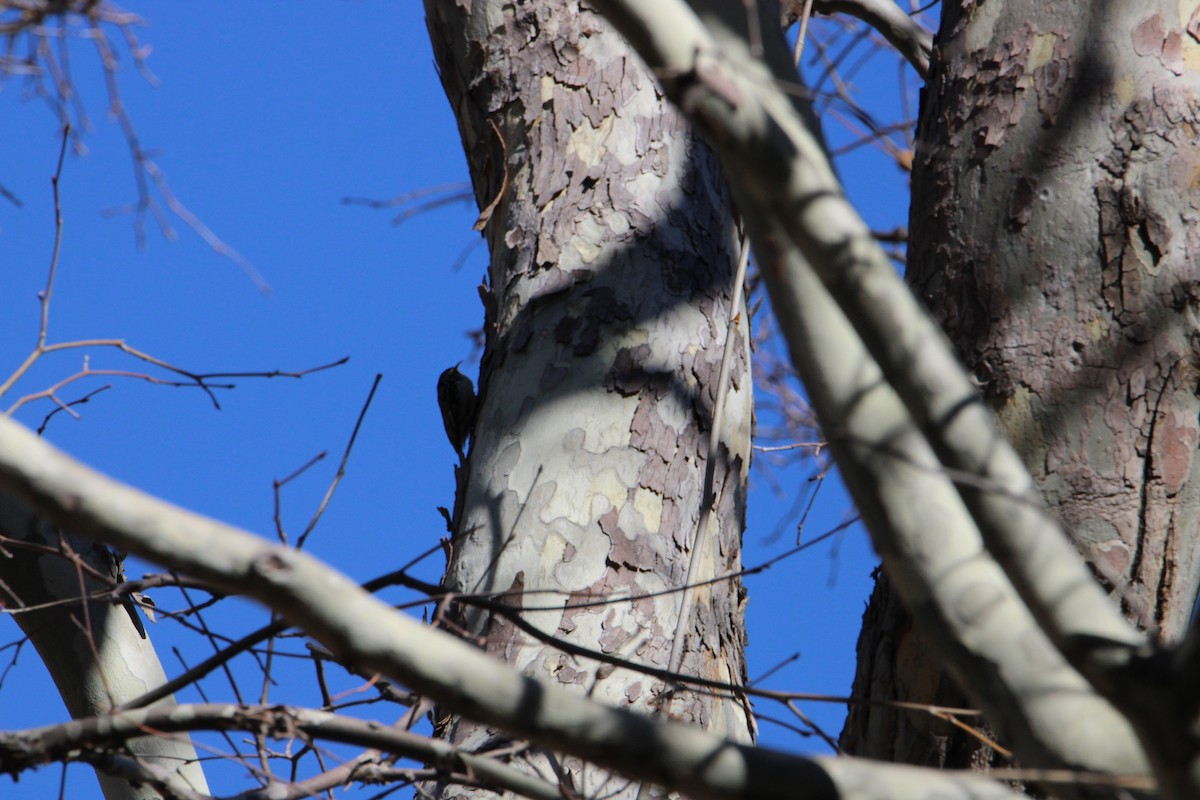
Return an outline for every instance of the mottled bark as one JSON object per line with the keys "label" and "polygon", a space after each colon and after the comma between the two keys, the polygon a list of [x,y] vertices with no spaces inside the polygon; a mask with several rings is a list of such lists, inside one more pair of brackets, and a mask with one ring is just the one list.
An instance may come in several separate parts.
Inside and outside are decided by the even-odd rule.
{"label": "mottled bark", "polygon": [[[1200,567],[1200,465],[1195,457],[1200,437],[1200,274],[1195,267],[1200,243],[1195,175],[1200,169],[1197,109],[1199,47],[1176,3],[1048,4],[1027,1],[1003,3],[947,3],[922,109],[914,170],[908,280],[940,321],[997,412],[1052,510],[1066,525],[1079,549],[1131,620],[1166,642],[1177,640],[1189,624]],[[961,702],[959,691],[933,673],[895,595],[881,583],[866,615],[855,694],[952,704]],[[855,754],[950,766],[976,765],[992,760],[988,751],[956,731],[913,714],[866,706],[853,708],[842,741]]]}
{"label": "mottled bark", "polygon": [[[743,590],[736,579],[702,589],[692,619],[679,622],[680,595],[658,593],[683,584],[702,506],[705,465],[715,468],[707,555],[697,578],[734,572],[739,568],[751,423],[748,341],[744,324],[731,337],[734,361],[718,451],[706,452],[734,284],[735,246],[730,206],[717,161],[662,98],[646,68],[596,14],[563,2],[427,2],[428,21],[442,79],[459,123],[491,258],[484,296],[486,345],[481,367],[479,417],[461,483],[445,586],[455,591],[499,594],[544,633],[633,661],[665,669],[677,630],[687,637],[681,671],[738,684],[744,680]],[[488,614],[458,608],[450,617],[491,654],[540,679],[575,688],[609,703],[686,720],[742,742],[752,737],[745,705],[732,698],[668,690],[660,681],[565,655]],[[567,769],[571,784],[591,795],[633,790],[570,760],[536,769]],[[493,745],[504,735],[456,719],[443,722],[442,733],[471,751]]]}

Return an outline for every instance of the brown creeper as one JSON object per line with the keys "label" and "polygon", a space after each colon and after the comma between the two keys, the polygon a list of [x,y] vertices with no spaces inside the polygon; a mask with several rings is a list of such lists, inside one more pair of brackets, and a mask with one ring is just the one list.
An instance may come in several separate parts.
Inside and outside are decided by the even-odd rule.
{"label": "brown creeper", "polygon": [[446,433],[461,461],[465,459],[464,447],[474,425],[476,400],[472,381],[458,370],[458,364],[442,372],[438,381],[437,390],[437,397]]}

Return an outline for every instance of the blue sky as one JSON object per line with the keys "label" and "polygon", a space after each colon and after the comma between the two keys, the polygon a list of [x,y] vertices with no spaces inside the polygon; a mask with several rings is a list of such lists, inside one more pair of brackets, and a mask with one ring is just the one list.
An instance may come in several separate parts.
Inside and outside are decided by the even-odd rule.
{"label": "blue sky", "polygon": [[[433,545],[445,529],[435,507],[451,504],[453,454],[442,432],[433,390],[440,370],[462,359],[473,376],[471,332],[482,320],[475,289],[486,263],[471,227],[476,211],[459,202],[392,226],[390,212],[344,205],[343,196],[382,198],[467,179],[458,135],[434,70],[420,4],[361,0],[260,2],[125,4],[148,19],[138,36],[153,48],[147,63],[159,82],[153,87],[137,75],[121,47],[120,87],[138,135],[183,203],[260,271],[272,288],[267,295],[176,218],[177,240],[167,242],[149,219],[145,248],[137,249],[132,216],[107,213],[137,200],[128,150],[119,127],[110,119],[95,54],[86,40],[72,43],[74,78],[94,125],[83,137],[88,153],[68,156],[62,181],[63,241],[51,311],[50,341],[113,337],[193,372],[300,370],[350,356],[346,366],[300,379],[238,379],[238,389],[220,393],[220,412],[196,389],[153,386],[129,378],[88,378],[62,391],[68,401],[111,382],[112,387],[79,408],[79,420],[59,414],[46,430],[49,440],[97,468],[171,501],[274,537],[272,480],[286,476],[324,450],[329,456],[282,490],[283,520],[293,539],[320,502],[376,373],[384,375],[341,484],[308,548],[357,579],[373,578]],[[875,558],[858,528],[748,580],[751,674],[759,676],[798,653],[763,686],[845,695],[852,676],[853,648]],[[58,122],[11,77],[0,94],[0,182],[22,205],[0,200],[0,376],[13,371],[33,347],[54,234],[50,180],[59,147]],[[768,467],[761,457],[754,473],[744,563],[759,564],[794,543],[794,511],[813,466]],[[894,164],[866,149],[838,166],[872,226],[889,228],[906,222],[906,180]],[[0,714],[7,729],[60,721],[66,715],[31,651],[26,650],[0,690]],[[3,400],[3,408],[80,370],[85,354],[92,369],[144,370],[140,364],[108,348],[88,348],[46,357]],[[209,654],[202,642],[167,623],[150,627],[170,673],[179,667],[168,647],[178,645],[192,664]],[[842,521],[849,512],[837,488],[827,487],[805,530],[808,539]],[[265,623],[265,611],[233,603],[209,622],[233,635]],[[859,73],[862,92],[881,99],[895,93],[896,67],[889,59]],[[60,773],[54,768],[23,776],[14,796],[1,777],[4,796],[55,797]],[[763,720],[762,741],[791,751],[828,752],[821,743]],[[809,704],[803,708],[836,736],[845,710],[835,705]],[[69,769],[70,797],[99,796],[87,767]],[[16,415],[35,428],[52,407],[41,399]],[[234,767],[213,788],[223,794],[247,787]],[[213,700],[228,699],[228,685],[210,677],[204,687]],[[0,645],[20,638],[15,624],[0,625]],[[279,688],[271,696],[279,701],[312,702]],[[758,705],[765,716],[787,718],[787,709]],[[428,563],[423,576],[438,578],[441,555]],[[833,123],[828,132],[835,143],[849,137]]]}

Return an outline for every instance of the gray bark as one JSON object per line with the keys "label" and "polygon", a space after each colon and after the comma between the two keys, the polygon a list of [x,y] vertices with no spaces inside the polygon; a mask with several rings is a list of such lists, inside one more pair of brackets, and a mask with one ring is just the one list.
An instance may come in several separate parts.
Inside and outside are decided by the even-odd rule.
{"label": "gray bark", "polygon": [[[598,15],[558,1],[476,3],[428,2],[426,8],[440,74],[459,123],[491,258],[484,295],[486,345],[480,372],[479,415],[460,485],[445,586],[457,592],[497,594],[545,634],[644,664],[737,684],[744,682],[743,589],[736,578],[699,589],[690,615],[673,589],[684,585],[697,535],[702,541],[694,582],[739,570],[752,414],[745,308],[728,336],[736,257],[732,215],[718,162],[660,95],[651,74]],[[627,670],[602,669],[538,642],[500,618],[463,607],[454,620],[490,654],[530,675],[616,705],[685,720],[741,742],[753,737],[746,703],[731,697],[677,690]],[[637,787],[582,768],[576,759],[548,766],[539,754],[535,768],[561,777],[587,794],[634,793]],[[455,718],[441,732],[470,751],[486,747],[506,735]],[[728,342],[734,360],[716,450],[709,452],[722,355]],[[681,663],[669,663],[676,636],[684,637]],[[710,498],[704,496],[706,467],[712,469]]]}
{"label": "gray bark", "polygon": [[[908,279],[944,327],[1020,452],[1044,498],[1129,619],[1164,644],[1178,640],[1188,625],[1200,575],[1200,398],[1197,393],[1200,281],[1197,277],[1197,214],[1191,177],[1200,165],[1195,135],[1197,76],[1185,66],[1198,49],[1172,3],[1062,5],[1031,2],[945,4],[934,65],[923,102],[914,170]],[[962,698],[919,654],[922,639],[907,642],[907,616],[886,584],[873,597],[861,643],[855,694],[954,703]],[[961,733],[909,714],[862,706],[853,709],[842,743],[857,754],[950,766],[990,763],[993,756]]]}

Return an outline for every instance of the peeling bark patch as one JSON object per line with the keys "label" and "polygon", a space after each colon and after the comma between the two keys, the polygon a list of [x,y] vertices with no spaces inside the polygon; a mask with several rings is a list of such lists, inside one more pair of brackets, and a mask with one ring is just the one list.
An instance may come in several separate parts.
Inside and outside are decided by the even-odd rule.
{"label": "peeling bark patch", "polygon": [[1160,58],[1161,64],[1177,76],[1182,76],[1186,68],[1183,50],[1184,44],[1183,39],[1178,31],[1172,30],[1168,35],[1164,43]]}
{"label": "peeling bark patch", "polygon": [[1182,75],[1184,71],[1183,46],[1182,37],[1178,30],[1168,30],[1160,14],[1156,13],[1143,18],[1135,27],[1131,34],[1134,51],[1141,56],[1157,56],[1162,65],[1176,75]]}
{"label": "peeling bark patch", "polygon": [[640,344],[633,348],[625,347],[617,352],[613,365],[605,379],[605,385],[626,397],[636,395],[649,385],[654,378],[640,366],[652,354],[649,344]]}
{"label": "peeling bark patch", "polygon": [[627,304],[618,298],[612,288],[603,285],[583,291],[579,302],[573,302],[567,314],[563,316],[555,327],[554,338],[557,344],[570,348],[571,355],[581,358],[594,354],[603,336],[610,335],[614,323],[626,323],[634,320],[634,314]]}
{"label": "peeling bark patch", "polygon": [[634,635],[624,628],[622,622],[625,615],[610,611],[602,624],[603,633],[598,642],[601,651],[610,654],[616,652]]}
{"label": "peeling bark patch", "polygon": [[[1039,98],[1039,108],[1048,116],[1052,116],[1050,101],[1056,100],[1062,95],[1062,91],[1067,84],[1070,74],[1070,67],[1071,61],[1065,57],[1056,57],[1044,65],[1037,74]],[[1049,121],[1053,124],[1052,117]]]}
{"label": "peeling bark patch", "polygon": [[1018,97],[1030,87],[1031,77],[1027,74],[1025,60],[1033,44],[1034,30],[1026,26],[1002,43],[995,52],[978,52],[968,59],[955,82],[963,92],[977,98],[974,102],[959,104],[960,111],[950,123],[956,129],[962,129],[970,120],[977,157],[983,159],[988,151],[998,148],[1004,143],[1009,132],[1019,124],[1023,116],[1025,104]]}
{"label": "peeling bark patch", "polygon": [[1193,418],[1189,418],[1179,413],[1178,409],[1186,406],[1186,401],[1178,403],[1170,403],[1164,417],[1158,424],[1155,437],[1158,446],[1154,461],[1159,471],[1166,493],[1170,496],[1176,495],[1192,475],[1197,448],[1200,443],[1200,422]]}
{"label": "peeling bark patch", "polygon": [[[649,456],[658,458],[670,465],[674,459],[678,448],[679,434],[672,426],[663,420],[659,413],[660,398],[651,393],[644,393],[639,400],[631,427],[631,444],[644,452]],[[644,482],[643,485],[657,485]]]}
{"label": "peeling bark patch", "polygon": [[674,493],[678,498],[683,496],[682,488],[689,485],[691,478],[699,465],[704,462],[699,456],[700,441],[698,432],[690,431],[686,441],[682,441],[677,437],[678,448],[674,457],[669,460],[666,481],[666,490]]}
{"label": "peeling bark patch", "polygon": [[587,604],[596,599],[590,591],[577,591],[569,593],[558,627],[559,632],[568,635],[574,633],[577,627],[575,621],[576,616],[582,613],[586,613]]}
{"label": "peeling bark patch", "polygon": [[[511,664],[516,658],[524,636],[507,618],[497,615],[491,615],[484,636],[486,653]],[[523,596],[525,581],[524,572],[518,572],[509,587],[503,594],[502,602],[511,607],[519,609],[523,607]]]}
{"label": "peeling bark patch", "polygon": [[658,551],[647,540],[645,536],[632,537],[624,536],[615,541],[610,556],[613,563],[625,569],[658,573],[664,571],[664,560]]}
{"label": "peeling bark patch", "polygon": [[1123,584],[1133,558],[1132,552],[1128,544],[1118,538],[1099,543],[1092,549],[1093,557],[1092,564],[1104,583],[1111,588],[1119,587]]}
{"label": "peeling bark patch", "polygon": [[1172,238],[1170,225],[1160,214],[1149,208],[1132,189],[1112,181],[1099,182],[1095,190],[1099,215],[1099,223],[1104,267],[1102,273],[1104,299],[1117,318],[1125,327],[1127,334],[1138,340],[1145,340],[1151,333],[1146,330],[1145,314],[1155,298],[1142,291],[1143,273],[1157,274],[1160,263],[1170,249]]}
{"label": "peeling bark patch", "polygon": [[620,652],[625,644],[633,638],[642,638],[648,631],[656,636],[660,635],[655,605],[652,599],[643,597],[632,601],[614,600],[614,605],[600,610],[604,617],[597,617],[597,608],[591,604],[598,599],[644,594],[646,589],[635,572],[623,570],[609,573],[584,591],[571,593],[558,626],[558,631],[565,635],[576,634],[584,629],[596,634],[589,645],[609,654]]}
{"label": "peeling bark patch", "polygon": [[602,532],[610,538],[614,543],[614,548],[619,534],[625,538],[618,525],[619,510],[614,507],[601,516],[598,523]]}
{"label": "peeling bark patch", "polygon": [[565,685],[581,685],[590,678],[590,673],[575,668],[569,661],[570,656],[559,654],[548,660],[546,666],[549,673],[558,683]]}
{"label": "peeling bark patch", "polygon": [[1141,56],[1156,54],[1161,51],[1166,35],[1166,30],[1161,15],[1156,13],[1143,18],[1135,27],[1131,36],[1135,52]]}
{"label": "peeling bark patch", "polygon": [[1032,212],[1031,208],[1036,195],[1036,188],[1033,182],[1027,178],[1023,177],[1017,181],[1009,211],[1009,230],[1017,231],[1026,226],[1030,219]]}

